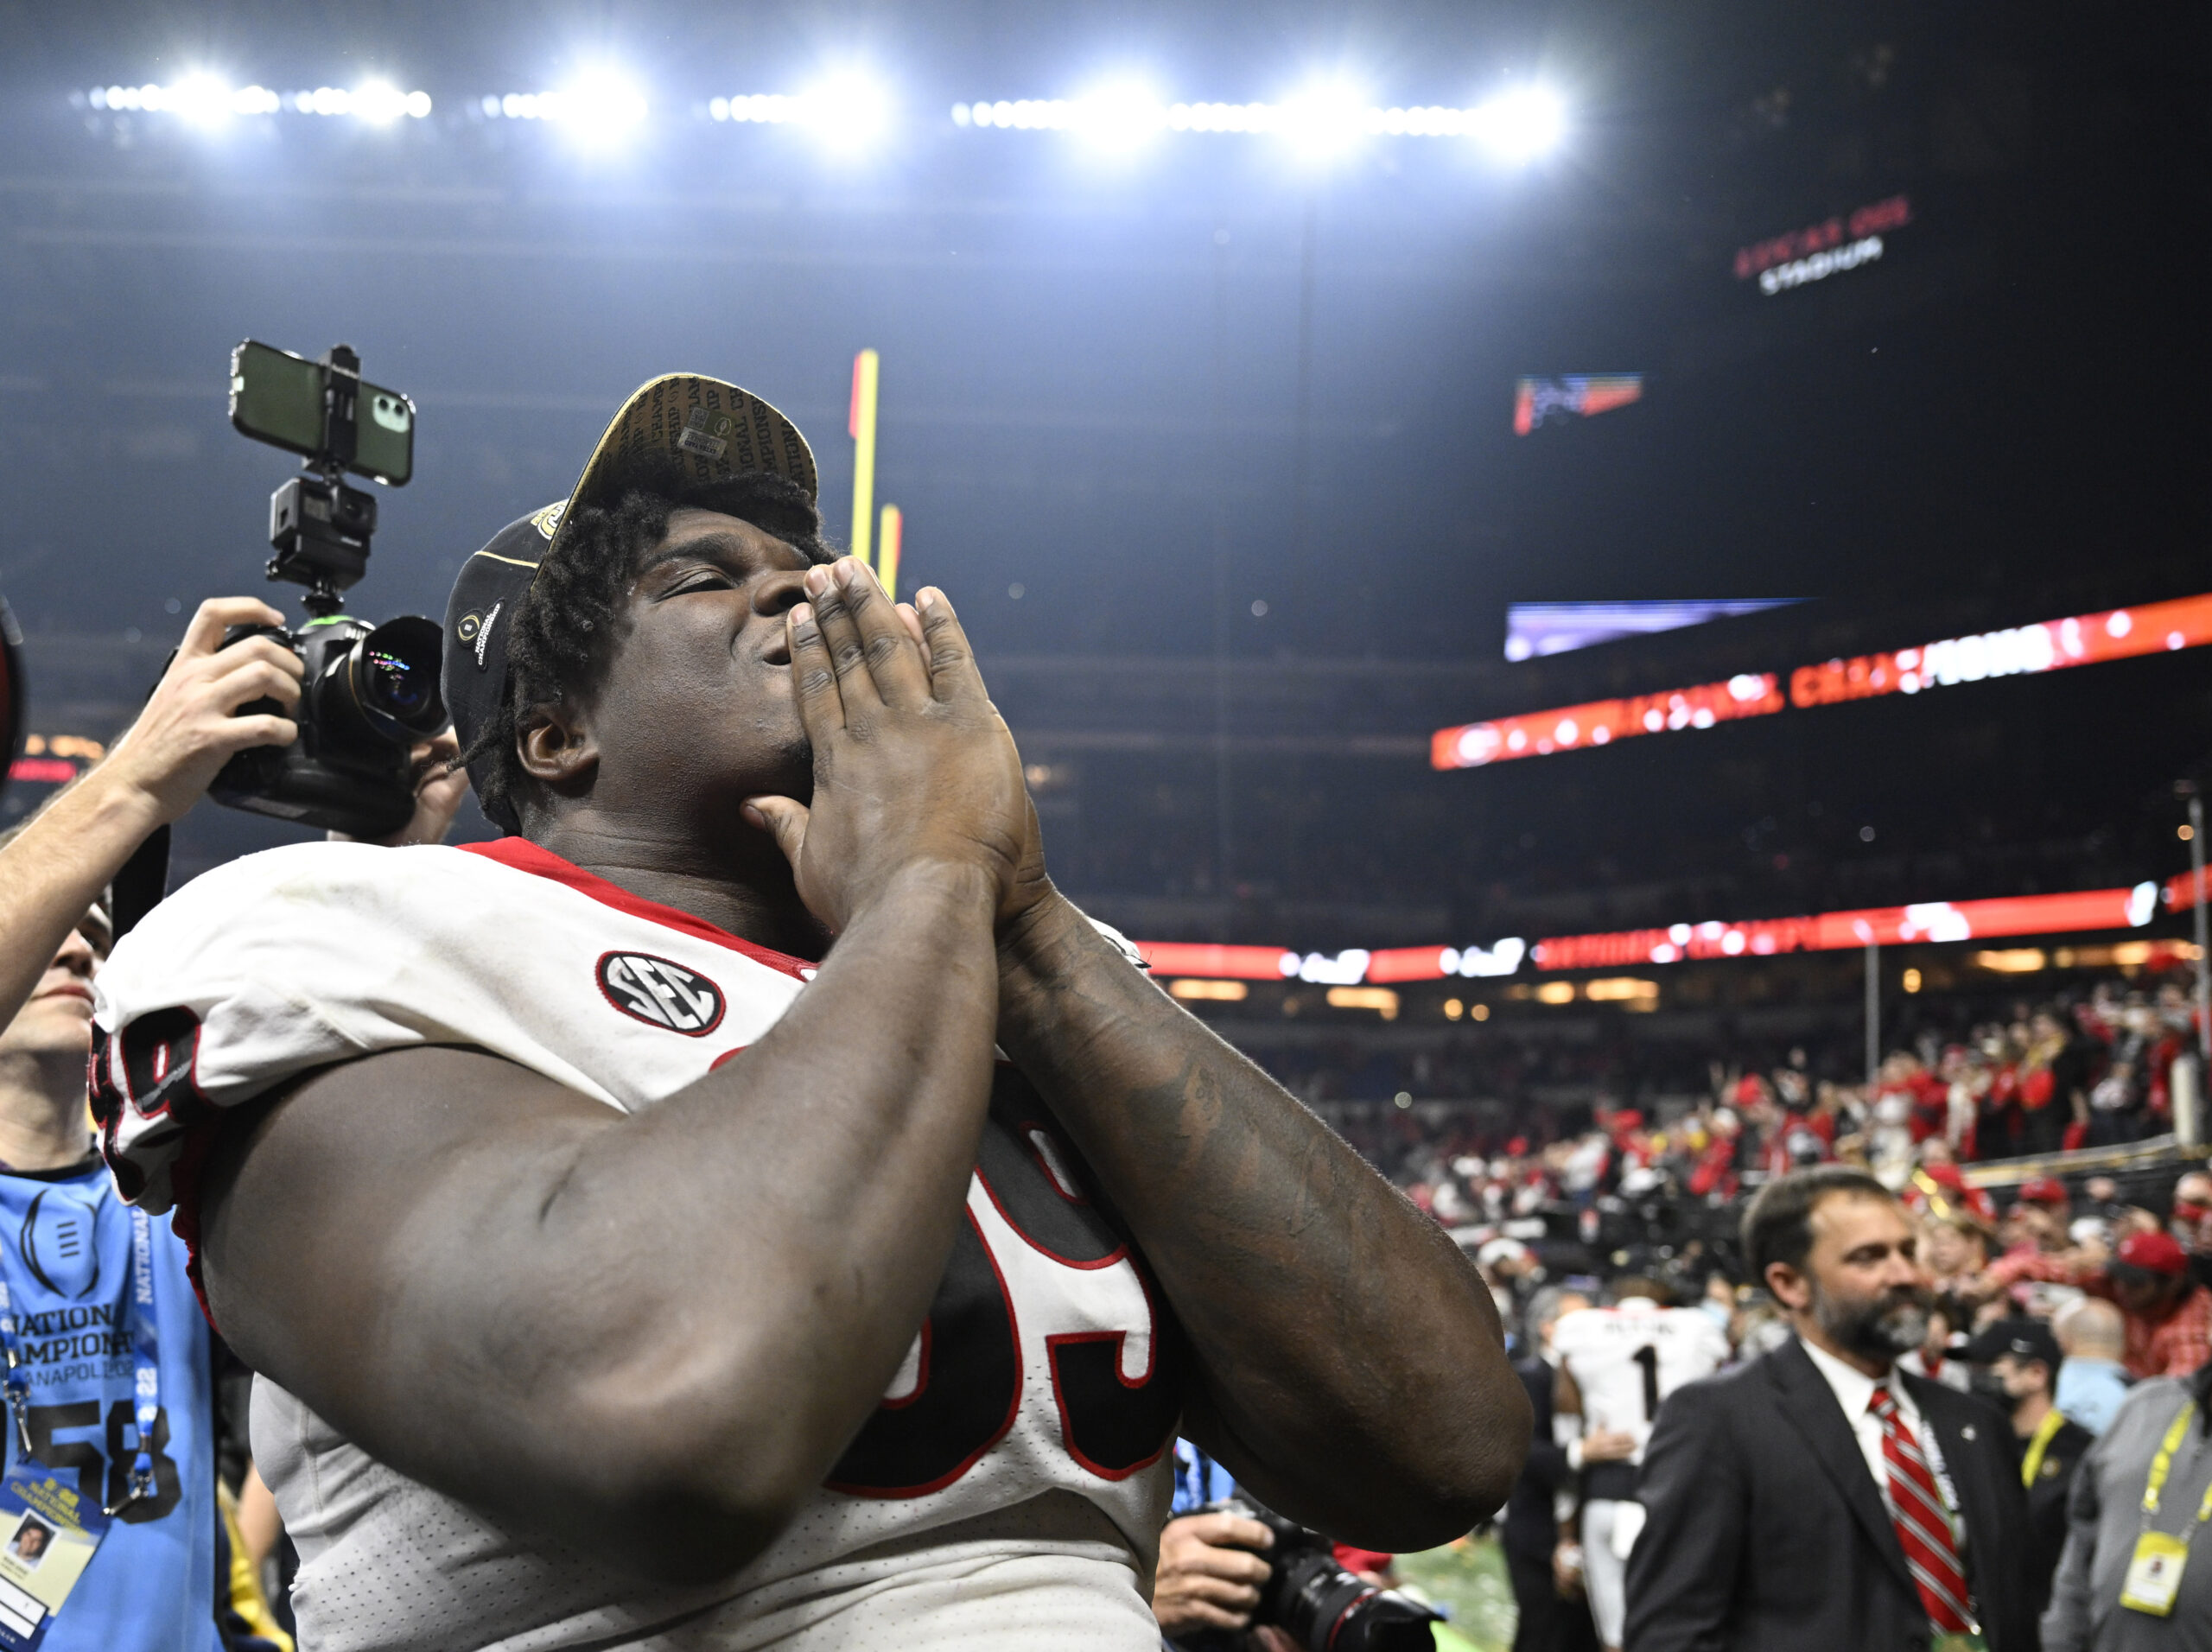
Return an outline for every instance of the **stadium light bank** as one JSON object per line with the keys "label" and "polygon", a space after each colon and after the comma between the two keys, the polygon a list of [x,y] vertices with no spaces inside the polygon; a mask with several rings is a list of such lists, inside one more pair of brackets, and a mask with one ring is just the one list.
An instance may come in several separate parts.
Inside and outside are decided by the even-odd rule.
{"label": "stadium light bank", "polygon": [[1066,132],[1120,140],[1166,133],[1283,138],[1310,152],[1332,152],[1363,138],[1457,138],[1471,140],[1503,162],[1528,162],[1556,148],[1567,130],[1565,105],[1556,93],[1541,87],[1517,88],[1471,107],[1382,105],[1360,100],[1340,89],[1324,87],[1277,103],[1167,102],[1111,92],[1083,98],[980,100],[953,105],[951,118],[957,128],[983,130]]}
{"label": "stadium light bank", "polygon": [[[1385,105],[1338,84],[1318,85],[1277,102],[1169,101],[1142,86],[1118,83],[1076,98],[981,100],[951,105],[950,123],[965,130],[1066,133],[1108,149],[1133,149],[1164,135],[1269,137],[1287,143],[1308,158],[1325,158],[1373,139],[1458,139],[1475,145],[1503,164],[1526,164],[1557,148],[1567,132],[1567,106],[1556,92],[1538,85],[1511,89],[1471,106]],[[72,94],[73,104],[102,112],[164,114],[210,127],[236,117],[349,117],[373,125],[428,118],[434,109],[431,94],[375,79],[358,86],[282,91],[257,84],[235,86],[212,74],[193,74],[169,84],[109,85]],[[846,72],[796,92],[732,93],[694,105],[696,118],[719,124],[797,127],[811,130],[835,148],[858,149],[886,135],[897,120],[896,102],[882,83],[864,73]],[[589,71],[560,88],[480,94],[459,105],[485,120],[537,123],[608,138],[644,128],[656,107],[632,79],[612,69]]]}
{"label": "stadium light bank", "polygon": [[168,113],[197,124],[212,124],[235,117],[299,115],[327,118],[350,117],[373,124],[388,124],[403,118],[423,119],[432,112],[433,100],[425,90],[402,91],[385,81],[371,81],[353,88],[327,86],[283,92],[256,84],[234,88],[212,76],[190,76],[174,83],[99,86],[79,94],[83,105],[102,111]]}

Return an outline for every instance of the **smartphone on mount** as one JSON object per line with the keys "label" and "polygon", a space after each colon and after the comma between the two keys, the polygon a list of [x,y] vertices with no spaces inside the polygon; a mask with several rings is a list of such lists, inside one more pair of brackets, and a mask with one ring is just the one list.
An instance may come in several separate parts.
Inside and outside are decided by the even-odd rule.
{"label": "smartphone on mount", "polygon": [[[250,340],[237,346],[232,359],[231,410],[232,426],[243,435],[311,458],[320,452],[325,434],[324,409],[327,370],[324,363]],[[416,409],[404,394],[363,382],[359,384],[354,455],[346,469],[393,486],[404,485],[411,477]]]}

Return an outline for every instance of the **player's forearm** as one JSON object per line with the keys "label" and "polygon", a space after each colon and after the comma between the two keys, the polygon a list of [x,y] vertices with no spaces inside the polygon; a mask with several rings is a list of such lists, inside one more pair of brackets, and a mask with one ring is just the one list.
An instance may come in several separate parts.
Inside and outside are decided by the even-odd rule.
{"label": "player's forearm", "polygon": [[462,1049],[399,1050],[320,1071],[227,1134],[211,1158],[201,1201],[205,1274],[213,1312],[240,1353],[384,1463],[499,1516],[616,1550],[638,1566],[669,1575],[724,1575],[770,1541],[874,1407],[916,1332],[956,1236],[988,1092],[996,976],[987,880],[904,880],[850,927],[814,982],[757,1045],[659,1104],[627,1116],[514,1064]]}
{"label": "player's forearm", "polygon": [[1340,1535],[1402,1548],[1456,1534],[1503,1501],[1519,1469],[1529,1433],[1527,1400],[1506,1359],[1494,1307],[1477,1273],[1447,1237],[1277,1084],[1148,983],[1067,904],[1055,898],[1002,940],[1000,1041],[1055,1109],[1141,1245],[1188,1332],[1230,1466],[1273,1503]]}
{"label": "player's forearm", "polygon": [[881,1395],[911,1344],[943,1274],[961,1217],[990,1086],[996,971],[989,937],[993,892],[987,880],[928,875],[905,879],[842,935],[815,981],[768,1034],[736,1061],[588,1147],[545,1215],[544,1237],[588,1255],[612,1214],[658,1204],[660,1243],[640,1243],[628,1289],[664,1293],[673,1322],[712,1328],[703,1363],[690,1331],[677,1334],[665,1351],[698,1369],[697,1396],[726,1430],[729,1469],[795,1496],[817,1484]]}
{"label": "player's forearm", "polygon": [[0,1026],[15,1017],[68,934],[160,819],[152,801],[98,768],[51,801],[0,854]]}

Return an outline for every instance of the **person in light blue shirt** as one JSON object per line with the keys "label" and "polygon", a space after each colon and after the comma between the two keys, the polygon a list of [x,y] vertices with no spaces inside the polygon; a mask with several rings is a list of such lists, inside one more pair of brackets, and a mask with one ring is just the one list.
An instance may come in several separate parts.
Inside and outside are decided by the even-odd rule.
{"label": "person in light blue shirt", "polygon": [[95,1504],[120,1509],[83,1573],[51,1620],[41,1652],[221,1652],[215,1596],[217,1529],[210,1335],[187,1274],[184,1248],[164,1219],[149,1227],[159,1410],[146,1445],[154,1474],[149,1493],[126,1501],[141,1442],[134,1417],[135,1353],[143,1333],[130,1288],[133,1264],[132,1215],[117,1198],[91,1141],[81,1083],[92,1012],[89,985],[105,931],[96,912],[72,932],[30,998],[0,1032],[0,1259],[16,1325],[14,1357],[29,1390],[22,1426],[5,1425],[7,1464],[19,1460],[27,1433],[35,1461]]}
{"label": "person in light blue shirt", "polygon": [[2129,1391],[2129,1376],[2122,1363],[2126,1327],[2119,1308],[2099,1298],[2084,1298],[2064,1306],[2053,1318],[2053,1328],[2064,1356],[2053,1400],[2062,1414],[2094,1434],[2104,1433]]}

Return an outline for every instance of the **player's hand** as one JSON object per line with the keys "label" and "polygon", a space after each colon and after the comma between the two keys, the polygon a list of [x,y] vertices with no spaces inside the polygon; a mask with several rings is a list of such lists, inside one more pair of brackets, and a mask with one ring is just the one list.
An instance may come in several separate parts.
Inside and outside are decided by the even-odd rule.
{"label": "player's hand", "polygon": [[[1041,829],[1033,798],[1025,791],[1026,837],[1018,861],[1013,889],[1001,910],[1002,942],[1009,932],[1013,919],[1039,912],[1048,898],[1057,893],[1046,868]],[[896,611],[926,661],[931,658],[927,637],[916,610],[909,604],[896,604]]]}
{"label": "player's hand", "polygon": [[792,865],[798,893],[814,915],[835,934],[908,869],[930,866],[980,870],[989,878],[998,917],[1012,916],[1028,829],[1028,806],[1014,741],[984,690],[964,633],[943,592],[926,587],[916,596],[915,616],[927,653],[866,566],[849,557],[806,575],[808,600],[786,614],[795,699],[815,756],[812,804],[764,795],[746,800],[747,818],[771,831]]}
{"label": "player's hand", "polygon": [[1161,1632],[1171,1638],[1202,1630],[1236,1630],[1246,1628],[1272,1568],[1256,1552],[1273,1547],[1273,1534],[1261,1522],[1222,1512],[1191,1515],[1170,1521],[1162,1530],[1153,1604]]}
{"label": "player's hand", "polygon": [[[142,712],[96,772],[102,785],[118,788],[149,813],[149,828],[174,822],[192,807],[230,757],[249,747],[289,745],[298,734],[290,714],[297,708],[304,666],[296,654],[274,639],[255,636],[226,649],[220,646],[226,626],[243,625],[283,626],[283,615],[264,601],[242,597],[207,600],[196,611],[175,655]],[[242,705],[262,698],[274,699],[287,715],[233,715]]]}
{"label": "player's hand", "polygon": [[1618,1461],[1632,1456],[1637,1444],[1634,1433],[1625,1431],[1599,1430],[1585,1436],[1583,1439],[1582,1458],[1585,1463]]}

